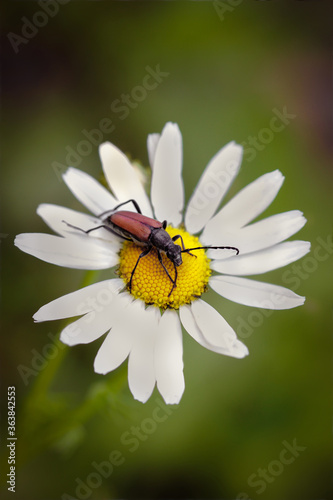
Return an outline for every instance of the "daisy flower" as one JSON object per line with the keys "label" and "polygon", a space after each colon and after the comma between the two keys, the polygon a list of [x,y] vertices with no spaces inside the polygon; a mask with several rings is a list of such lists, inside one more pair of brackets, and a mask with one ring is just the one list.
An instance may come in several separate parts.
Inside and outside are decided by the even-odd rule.
{"label": "daisy flower", "polygon": [[[285,179],[278,170],[263,175],[242,190],[219,210],[220,204],[239,171],[242,158],[242,147],[234,142],[227,144],[208,163],[188,204],[183,219],[184,195],[182,176],[182,137],[177,124],[167,123],[161,133],[148,136],[148,153],[152,172],[150,201],[137,170],[117,147],[108,142],[101,144],[99,151],[105,177],[110,187],[111,192],[87,174],[74,168],[69,168],[62,177],[74,195],[93,216],[52,204],[41,204],[36,211],[57,235],[41,234],[19,234],[14,244],[23,251],[55,265],[86,270],[108,269],[117,266],[119,278],[101,281],[59,298],[41,307],[33,317],[36,322],[81,316],[61,332],[60,340],[67,345],[87,344],[107,333],[94,361],[95,372],[105,374],[117,368],[128,358],[128,377],[129,387],[135,399],[145,403],[153,392],[155,384],[167,404],[178,404],[184,391],[182,327],[202,346],[217,353],[239,358],[248,355],[248,348],[237,339],[235,331],[219,313],[202,298],[209,286],[220,296],[244,305],[273,309],[287,309],[303,305],[304,298],[283,287],[246,278],[241,276],[257,275],[286,265],[304,256],[309,251],[310,243],[302,241],[284,241],[301,229],[306,221],[301,212],[294,210],[253,222],[273,201]],[[232,249],[193,250],[192,254],[184,252],[175,281],[176,267],[163,252],[161,266],[156,249],[140,259],[129,286],[134,267],[144,248],[133,241],[124,240],[102,226],[107,213],[111,214],[114,207],[129,200],[135,200],[144,216],[167,222],[166,232],[172,237],[180,235],[186,248],[227,246],[239,249],[239,255]],[[122,210],[136,212],[134,204],[129,202]]]}

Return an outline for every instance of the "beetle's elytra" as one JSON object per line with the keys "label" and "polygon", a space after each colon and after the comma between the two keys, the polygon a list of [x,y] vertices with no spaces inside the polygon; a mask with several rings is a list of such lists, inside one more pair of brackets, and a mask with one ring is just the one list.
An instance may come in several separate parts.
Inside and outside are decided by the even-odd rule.
{"label": "beetle's elytra", "polygon": [[[97,229],[104,228],[121,238],[125,240],[132,241],[137,244],[144,247],[131,273],[131,277],[128,286],[130,293],[131,291],[133,276],[141,258],[147,256],[154,247],[157,251],[158,259],[165,271],[172,284],[172,287],[168,295],[170,296],[177,284],[177,267],[182,264],[182,253],[188,253],[195,257],[191,252],[195,250],[210,249],[227,249],[236,250],[236,255],[240,252],[236,247],[226,246],[203,246],[194,248],[186,249],[181,235],[177,235],[172,238],[166,231],[167,221],[160,222],[154,219],[142,215],[139,205],[133,198],[118,205],[111,210],[100,214],[102,224],[86,231],[78,227],[72,225],[64,221],[68,226],[81,231],[87,234]],[[162,259],[161,252],[165,253],[174,266],[175,272],[175,279],[173,280],[163,263]],[[132,202],[138,213],[123,210],[117,211],[119,207]],[[180,239],[182,247],[174,242]]]}

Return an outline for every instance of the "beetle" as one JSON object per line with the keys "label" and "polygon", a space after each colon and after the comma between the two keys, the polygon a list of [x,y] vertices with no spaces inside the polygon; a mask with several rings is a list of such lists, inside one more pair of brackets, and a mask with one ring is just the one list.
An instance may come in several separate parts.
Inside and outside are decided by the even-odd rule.
{"label": "beetle", "polygon": [[[145,247],[138,259],[131,273],[129,284],[129,291],[131,291],[133,277],[137,267],[141,259],[149,254],[154,247],[157,252],[158,259],[166,273],[172,284],[172,288],[168,295],[169,297],[176,286],[178,273],[177,269],[182,263],[182,253],[187,253],[195,257],[191,252],[196,250],[209,249],[227,249],[236,250],[236,255],[240,254],[238,248],[230,246],[203,246],[186,249],[181,235],[176,235],[172,237],[166,232],[167,221],[160,222],[154,219],[143,215],[138,204],[134,199],[130,199],[116,206],[111,210],[104,212],[98,216],[102,220],[102,224],[96,227],[86,230],[80,228],[72,225],[63,220],[68,226],[81,231],[87,234],[97,229],[104,228],[114,234],[123,239]],[[161,252],[165,253],[169,260],[173,263],[175,272],[175,278],[173,279],[164,264],[162,258]],[[137,213],[117,209],[129,203],[133,203]],[[175,243],[179,238],[181,242],[181,247]]]}

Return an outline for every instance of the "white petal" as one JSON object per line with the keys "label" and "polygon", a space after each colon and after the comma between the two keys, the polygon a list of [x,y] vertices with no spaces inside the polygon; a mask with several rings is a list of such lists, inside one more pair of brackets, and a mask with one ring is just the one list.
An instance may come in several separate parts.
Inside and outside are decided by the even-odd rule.
{"label": "white petal", "polygon": [[183,305],[179,310],[180,319],[182,324],[184,328],[198,343],[204,347],[216,352],[217,347],[210,344],[206,341],[201,331],[198,327],[195,321],[190,305]]}
{"label": "white petal", "polygon": [[[40,204],[37,210],[37,213],[51,229],[61,235],[67,236],[71,234],[74,234],[82,236],[82,232],[89,230],[102,224],[102,221],[98,218],[63,207],[51,204]],[[104,228],[88,233],[89,238],[100,238],[109,241],[110,247],[114,252],[118,252],[122,240]],[[76,229],[70,226],[75,226],[80,229]]]}
{"label": "white petal", "polygon": [[225,205],[208,223],[205,229],[208,232],[215,232],[217,228],[225,230],[229,228],[240,228],[249,223],[264,211],[273,201],[282,185],[284,178],[279,170],[265,174],[244,188]]}
{"label": "white petal", "polygon": [[184,328],[195,341],[205,348],[218,353],[221,353],[221,349],[218,347],[213,345],[206,341],[206,340],[196,323],[190,305],[186,305],[179,308],[179,313],[181,322]]}
{"label": "white petal", "polygon": [[94,363],[94,369],[96,373],[105,374],[115,369],[123,363],[128,356],[133,346],[136,333],[136,318],[134,313],[133,315],[133,303],[130,296],[124,293],[120,295],[120,300],[118,303],[118,310],[114,312],[114,316],[112,320],[113,327],[106,337],[96,356]]}
{"label": "white petal", "polygon": [[111,320],[110,315],[108,311],[104,311],[104,314],[88,313],[78,320],[70,324],[61,332],[60,339],[63,343],[70,346],[89,343],[97,339],[110,329],[111,325],[110,326]]}
{"label": "white petal", "polygon": [[133,344],[134,331],[124,330],[118,326],[113,327],[106,337],[95,358],[94,365],[94,372],[104,375],[117,368],[125,361],[129,354]]}
{"label": "white petal", "polygon": [[[136,320],[135,325],[135,334],[133,338],[133,346],[129,356],[128,369],[128,377],[129,387],[135,399],[145,403],[151,395],[154,388],[156,379],[155,370],[154,354],[156,338],[160,316],[159,310],[154,307],[149,307],[145,310],[144,303],[140,300],[133,302],[136,307],[135,316]],[[131,309],[134,309],[132,304]]]}
{"label": "white petal", "polygon": [[202,229],[213,215],[237,174],[241,164],[243,152],[243,148],[232,141],[224,147],[214,156],[205,169],[193,194],[188,204],[185,216],[185,226],[188,231],[192,233],[196,233]]}
{"label": "white petal", "polygon": [[229,344],[229,349],[222,347],[214,345],[207,341],[199,327],[195,319],[191,306],[184,306],[180,308],[180,317],[182,324],[187,332],[192,336],[192,338],[205,348],[220,354],[227,355],[238,358],[242,358],[248,354],[248,349],[243,343],[238,340],[231,334],[231,338]]}
{"label": "white petal", "polygon": [[104,269],[112,267],[118,263],[119,258],[113,250],[112,246],[107,243],[91,238],[84,234],[65,238],[47,234],[33,233],[25,233],[18,235],[15,239],[14,244],[21,250],[46,262],[65,267],[90,270]]}
{"label": "white petal", "polygon": [[[152,218],[152,211],[148,197],[140,180],[136,171],[125,154],[121,152],[118,148],[109,142],[105,142],[99,146],[99,152],[105,176],[112,191],[118,200],[117,204],[131,199],[135,199],[144,215]],[[123,210],[135,211],[134,205],[130,203],[124,206]]]}
{"label": "white petal", "polygon": [[102,335],[121,319],[122,320],[123,316],[122,311],[132,300],[128,294],[110,294],[109,289],[107,294],[101,295],[102,288],[97,296],[93,299],[94,310],[86,314],[78,320],[67,326],[61,333],[60,340],[64,343],[68,345],[87,344],[97,339]]}
{"label": "white petal", "polygon": [[301,305],[305,302],[305,297],[301,297],[290,290],[286,288],[279,286],[238,277],[230,276],[215,276],[210,279],[209,284],[213,290],[224,297],[237,303],[249,306],[270,309],[290,309]]}
{"label": "white petal", "polygon": [[162,316],[160,321],[156,340],[155,357],[155,366],[157,385],[159,391],[167,404],[178,404],[181,398],[185,388],[183,369],[183,354],[182,333],[178,314],[174,311],[170,310],[166,310]]}
{"label": "white petal", "polygon": [[151,168],[153,168],[154,161],[157,145],[160,138],[160,134],[156,133],[152,134],[148,134],[147,145],[149,161]]}
{"label": "white petal", "polygon": [[75,168],[71,167],[63,175],[63,179],[73,194],[89,211],[96,215],[99,215],[115,206],[117,202],[110,192],[106,189],[92,177],[84,172]]}
{"label": "white petal", "polygon": [[285,242],[263,250],[243,255],[233,256],[223,260],[216,260],[212,262],[211,267],[214,270],[221,273],[233,275],[251,275],[264,273],[287,265],[299,259],[305,255],[310,251],[310,243],[305,241],[293,241],[289,242]]}
{"label": "white petal", "polygon": [[[203,244],[216,246],[220,245],[233,246],[239,249],[240,255],[260,250],[271,247],[297,233],[305,224],[306,220],[301,212],[297,210],[293,210],[285,213],[277,214],[262,220],[240,229],[234,229],[218,230],[214,233],[205,230],[200,239]],[[208,254],[210,258],[221,259],[223,257],[220,250],[209,250]],[[226,253],[226,257],[231,256]]]}
{"label": "white petal", "polygon": [[112,279],[96,283],[83,288],[56,299],[40,308],[33,317],[35,322],[55,320],[73,317],[85,314],[94,311],[99,312],[110,305],[115,299],[120,290],[124,287],[124,282],[120,279]]}
{"label": "white petal", "polygon": [[249,353],[248,352],[247,348],[238,340],[235,332],[217,310],[203,300],[198,300],[193,302],[191,306],[193,315],[196,323],[208,343],[219,348],[224,351],[224,354],[237,357],[242,357]]}
{"label": "white petal", "polygon": [[169,122],[165,125],[156,149],[153,166],[151,190],[151,198],[155,213],[156,218],[161,221],[166,220],[176,228],[182,221],[182,212],[184,205],[184,192],[181,172],[182,170],[182,137],[178,125]]}

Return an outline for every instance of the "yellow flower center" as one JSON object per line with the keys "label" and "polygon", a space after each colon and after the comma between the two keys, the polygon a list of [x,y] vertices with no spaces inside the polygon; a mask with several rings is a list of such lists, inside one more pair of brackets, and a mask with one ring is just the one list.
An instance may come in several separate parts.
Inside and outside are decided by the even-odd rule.
{"label": "yellow flower center", "polygon": [[[182,253],[182,264],[177,267],[178,274],[175,288],[170,295],[173,284],[158,259],[157,251],[154,247],[148,255],[140,259],[132,279],[131,292],[134,297],[142,300],[147,304],[152,304],[163,309],[169,308],[178,309],[181,305],[188,304],[201,296],[206,289],[211,273],[209,265],[209,260],[204,250],[193,250],[193,255]],[[132,242],[125,242],[120,253],[120,262],[119,273],[129,289],[129,284],[133,270],[144,248]],[[193,248],[201,246],[199,239],[191,235],[184,230],[168,226],[166,230],[170,236],[180,235],[183,239],[185,248]],[[173,280],[175,279],[175,266],[165,254],[161,253],[163,263]],[[175,243],[181,245],[180,238]]]}

